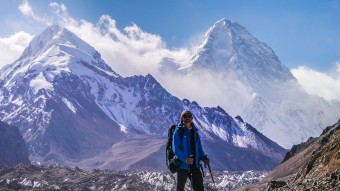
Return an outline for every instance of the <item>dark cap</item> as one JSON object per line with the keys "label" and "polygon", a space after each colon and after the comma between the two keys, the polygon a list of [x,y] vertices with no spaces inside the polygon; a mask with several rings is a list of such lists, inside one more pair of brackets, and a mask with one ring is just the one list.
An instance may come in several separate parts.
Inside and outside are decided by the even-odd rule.
{"label": "dark cap", "polygon": [[192,115],[191,111],[187,110],[184,110],[181,115],[181,117],[182,117],[187,114],[188,114]]}

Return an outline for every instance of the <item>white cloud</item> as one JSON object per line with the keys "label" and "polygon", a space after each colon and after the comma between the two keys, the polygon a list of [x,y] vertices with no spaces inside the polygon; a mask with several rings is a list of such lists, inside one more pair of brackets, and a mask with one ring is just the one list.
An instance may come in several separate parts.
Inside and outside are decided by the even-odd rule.
{"label": "white cloud", "polygon": [[53,8],[58,15],[66,15],[67,13],[67,7],[63,4],[59,4],[55,2],[52,2],[48,5],[52,8]]}
{"label": "white cloud", "polygon": [[22,14],[26,16],[30,16],[34,17],[34,14],[32,9],[28,1],[27,0],[23,0],[21,4],[18,6],[20,7],[18,7]]}
{"label": "white cloud", "polygon": [[242,111],[249,103],[254,96],[250,90],[234,77],[226,76],[222,73],[218,73],[205,70],[201,70],[199,71],[195,71],[195,75],[183,75],[179,73],[172,73],[168,72],[158,76],[157,78],[166,90],[175,95],[181,99],[185,98],[194,101],[198,102],[200,106],[205,107],[213,107],[220,106],[226,110],[229,114],[233,116],[240,115]]}
{"label": "white cloud", "polygon": [[39,16],[36,14],[34,12],[32,7],[28,1],[29,0],[23,0],[21,4],[20,4],[18,8],[20,11],[24,16],[33,18],[34,20],[47,25],[51,25],[51,19],[47,18],[48,17]]}
{"label": "white cloud", "polygon": [[301,66],[295,69],[292,69],[291,71],[300,84],[307,92],[308,93],[312,95],[316,95],[322,97],[327,100],[331,100],[333,99],[340,100],[340,62],[337,62],[337,68],[333,71],[337,71],[337,75],[331,75],[313,70],[305,66]]}
{"label": "white cloud", "polygon": [[[142,75],[151,74],[172,94],[182,99],[185,98],[196,101],[202,106],[212,106],[214,107],[218,105],[224,108],[229,112],[233,114],[239,114],[244,107],[251,98],[249,91],[240,83],[236,81],[227,81],[222,77],[215,73],[213,74],[206,71],[199,71],[200,74],[195,76],[184,76],[179,74],[163,70],[178,68],[179,65],[186,63],[193,52],[197,48],[198,38],[197,34],[193,39],[194,43],[188,45],[191,47],[178,49],[168,49],[165,43],[159,35],[144,32],[140,27],[133,23],[122,30],[119,30],[116,25],[116,21],[108,15],[102,15],[99,19],[98,23],[94,24],[84,20],[77,20],[71,17],[67,12],[67,8],[64,4],[52,3],[50,5],[58,16],[59,24],[73,32],[79,37],[87,42],[101,53],[103,59],[118,73],[123,76]],[[169,58],[174,62],[164,62],[164,58]],[[230,92],[230,86],[234,91]]]}
{"label": "white cloud", "polygon": [[185,48],[174,50],[169,50],[166,46],[166,44],[159,35],[149,33],[145,32],[135,24],[126,27],[121,31],[116,26],[116,21],[108,15],[104,15],[100,17],[98,23],[94,24],[84,20],[77,20],[69,16],[65,5],[54,2],[49,4],[59,18],[57,23],[73,32],[79,37],[87,42],[97,50],[100,52],[104,60],[118,73],[123,76],[140,75],[152,74],[156,76],[160,65],[160,61],[165,57],[175,57],[183,60],[191,54],[190,50]]}
{"label": "white cloud", "polygon": [[21,31],[22,32],[18,32],[11,36],[6,38],[0,38],[0,67],[1,69],[4,65],[9,64],[13,62],[17,59],[18,59],[21,54],[23,51],[28,45],[33,36],[25,32]]}
{"label": "white cloud", "polygon": [[[241,83],[234,81],[227,81],[217,74],[213,74],[206,71],[201,71],[200,75],[192,76],[183,76],[175,72],[163,71],[171,68],[173,69],[186,63],[193,52],[197,48],[198,38],[197,34],[193,40],[196,43],[188,44],[188,48],[174,49],[169,49],[166,44],[159,35],[144,32],[140,27],[133,23],[122,30],[118,29],[116,25],[116,21],[108,15],[104,15],[99,18],[98,22],[94,24],[85,20],[79,20],[70,16],[65,5],[53,1],[49,6],[56,16],[58,24],[66,28],[88,43],[101,53],[103,59],[118,73],[123,76],[142,75],[151,74],[169,91],[174,95],[180,98],[186,98],[192,101],[196,101],[202,106],[215,106],[219,105],[227,110],[228,113],[235,114],[239,114],[241,109],[247,104],[244,100],[250,99],[249,92]],[[34,19],[34,14],[27,1],[27,14]],[[171,62],[164,62],[164,58],[170,58]],[[231,92],[230,87],[235,90]]]}

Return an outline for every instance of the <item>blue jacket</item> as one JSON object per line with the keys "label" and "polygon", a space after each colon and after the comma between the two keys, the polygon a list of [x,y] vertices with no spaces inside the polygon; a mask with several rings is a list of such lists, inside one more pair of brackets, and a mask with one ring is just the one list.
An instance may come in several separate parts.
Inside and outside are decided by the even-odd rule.
{"label": "blue jacket", "polygon": [[[185,127],[183,123],[184,122],[182,122],[178,124],[178,128],[174,131],[173,136],[172,147],[173,151],[177,158],[181,161],[179,164],[179,168],[189,170],[189,166],[186,162],[186,161],[190,156],[191,152],[190,139],[190,130]],[[191,123],[192,128],[195,132],[196,141],[195,144],[195,160],[194,164],[195,164],[198,169],[199,167],[199,161],[204,159],[205,155],[203,151],[199,134],[197,133],[198,129],[195,127],[194,123]],[[180,138],[179,128],[183,128],[184,130],[182,141]]]}

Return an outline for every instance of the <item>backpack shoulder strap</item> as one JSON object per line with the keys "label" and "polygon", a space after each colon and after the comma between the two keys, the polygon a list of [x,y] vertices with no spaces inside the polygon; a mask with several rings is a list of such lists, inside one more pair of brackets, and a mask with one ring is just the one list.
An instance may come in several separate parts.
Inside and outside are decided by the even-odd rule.
{"label": "backpack shoulder strap", "polygon": [[171,125],[171,126],[168,130],[168,137],[167,148],[170,148],[172,140],[173,133],[177,127],[177,126],[178,125],[175,124]]}
{"label": "backpack shoulder strap", "polygon": [[182,127],[177,127],[179,128],[178,132],[179,131],[180,138],[182,139],[184,134],[184,128]]}

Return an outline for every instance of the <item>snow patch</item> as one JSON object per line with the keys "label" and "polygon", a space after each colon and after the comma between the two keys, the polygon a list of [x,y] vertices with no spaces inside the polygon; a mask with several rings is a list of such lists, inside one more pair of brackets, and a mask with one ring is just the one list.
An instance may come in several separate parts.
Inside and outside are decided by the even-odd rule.
{"label": "snow patch", "polygon": [[127,128],[127,127],[123,125],[118,123],[120,127],[121,132],[128,133]]}
{"label": "snow patch", "polygon": [[62,100],[68,107],[73,113],[76,113],[77,110],[71,102],[67,99],[63,97]]}
{"label": "snow patch", "polygon": [[[23,101],[21,97],[18,97],[18,98],[12,101],[12,103],[19,106],[23,105],[24,102]],[[1,96],[0,98],[1,100]]]}
{"label": "snow patch", "polygon": [[42,72],[40,72],[38,76],[31,80],[30,84],[30,88],[31,86],[34,93],[35,94],[41,89],[46,89],[46,90],[48,89],[52,91],[54,91],[53,85],[49,82],[47,81]]}

